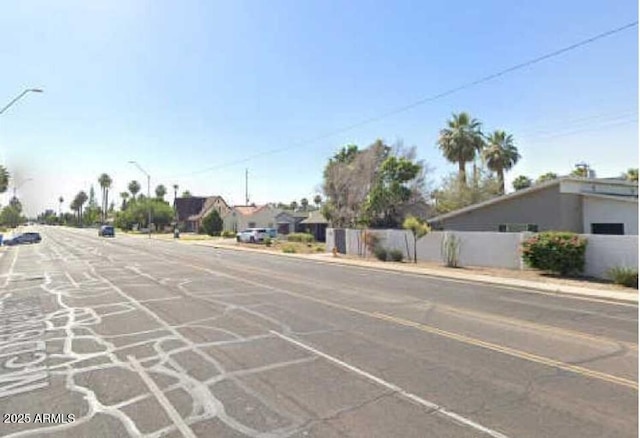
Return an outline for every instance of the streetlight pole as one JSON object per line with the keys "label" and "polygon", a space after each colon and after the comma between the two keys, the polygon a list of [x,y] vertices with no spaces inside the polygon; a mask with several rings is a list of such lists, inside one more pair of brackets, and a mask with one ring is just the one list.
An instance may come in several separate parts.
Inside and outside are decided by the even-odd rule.
{"label": "streetlight pole", "polygon": [[23,97],[28,93],[31,92],[38,93],[42,93],[43,91],[42,89],[34,88],[29,88],[31,89],[26,89],[16,97],[12,100],[0,110],[0,114],[2,114],[10,107]]}
{"label": "streetlight pole", "polygon": [[136,161],[127,161],[131,164],[134,164],[137,168],[147,176],[147,183],[148,189],[147,193],[148,215],[148,237],[151,238],[151,208],[150,185],[150,174],[145,171]]}

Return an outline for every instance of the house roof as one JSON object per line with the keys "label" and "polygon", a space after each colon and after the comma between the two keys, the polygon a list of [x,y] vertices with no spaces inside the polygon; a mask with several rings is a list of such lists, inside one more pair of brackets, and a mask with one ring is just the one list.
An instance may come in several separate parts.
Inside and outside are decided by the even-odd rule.
{"label": "house roof", "polygon": [[268,206],[266,205],[262,205],[264,206],[234,206],[233,209],[238,213],[244,216],[246,216],[251,215],[264,208]]}
{"label": "house roof", "polygon": [[311,211],[308,218],[300,222],[302,224],[328,224],[328,223],[327,219],[323,216],[320,210],[315,210],[317,211]]}
{"label": "house roof", "polygon": [[197,197],[191,196],[193,197],[181,197],[175,199],[175,205],[178,217],[178,221],[193,220],[199,219],[206,210],[217,200],[221,200],[226,206],[226,203],[223,198],[219,196]]}
{"label": "house roof", "polygon": [[[553,186],[558,185],[562,182],[592,183],[593,184],[602,183],[609,186],[613,185],[618,186],[633,187],[637,187],[637,184],[629,181],[613,179],[594,178],[592,179],[576,177],[560,177],[545,182],[536,184],[528,188],[520,190],[469,206],[444,214],[427,219],[427,222],[432,223],[447,219],[495,204],[504,202],[542,190],[546,189]],[[598,194],[583,192],[582,191],[581,195],[602,196],[609,196],[617,199],[625,196]]]}
{"label": "house roof", "polygon": [[609,194],[587,193],[582,193],[582,195],[587,197],[605,199],[625,202],[634,203],[638,204],[638,198],[634,196],[630,195],[613,195]]}

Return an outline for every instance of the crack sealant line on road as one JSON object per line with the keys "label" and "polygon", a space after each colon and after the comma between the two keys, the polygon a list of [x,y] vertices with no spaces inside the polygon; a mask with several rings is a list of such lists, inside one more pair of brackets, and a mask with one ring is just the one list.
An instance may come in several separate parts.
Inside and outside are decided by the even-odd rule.
{"label": "crack sealant line on road", "polygon": [[494,438],[508,438],[507,436],[499,432],[484,426],[472,420],[448,410],[437,404],[422,398],[401,388],[396,385],[336,358],[290,337],[270,329],[271,333],[285,341],[325,359],[343,368],[369,380],[402,396],[428,409],[434,413],[454,420],[458,423],[479,431]]}

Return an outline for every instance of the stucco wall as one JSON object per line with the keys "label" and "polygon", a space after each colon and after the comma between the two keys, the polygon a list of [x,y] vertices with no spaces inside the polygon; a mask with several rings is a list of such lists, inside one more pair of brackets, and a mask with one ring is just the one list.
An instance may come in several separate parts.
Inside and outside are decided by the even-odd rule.
{"label": "stucco wall", "polygon": [[[417,241],[418,261],[442,262],[441,248],[443,239],[447,234],[455,235],[460,240],[459,257],[460,266],[477,266],[519,269],[524,267],[520,254],[520,243],[533,233],[460,232],[445,232],[435,231]],[[588,239],[586,255],[585,275],[601,278],[607,278],[606,271],[614,266],[638,267],[638,236],[591,235],[582,235]],[[413,239],[410,232],[402,230],[369,230],[365,232],[379,235],[381,244],[388,249],[398,249],[404,252],[406,260],[413,257]],[[364,230],[346,230],[347,254],[373,257],[364,246]],[[327,232],[326,248],[329,252],[334,246],[333,229],[329,228]]]}
{"label": "stucco wall", "polygon": [[638,203],[606,198],[600,198],[588,196],[583,196],[584,226],[584,233],[591,233],[591,223],[624,223],[624,234],[638,235]]}
{"label": "stucco wall", "polygon": [[580,195],[559,193],[558,185],[553,185],[547,188],[539,190],[501,202],[492,204],[442,220],[439,224],[444,230],[469,231],[488,231],[497,232],[500,224],[537,224],[539,231],[552,230],[570,231],[579,233],[583,232],[582,211],[582,205]]}

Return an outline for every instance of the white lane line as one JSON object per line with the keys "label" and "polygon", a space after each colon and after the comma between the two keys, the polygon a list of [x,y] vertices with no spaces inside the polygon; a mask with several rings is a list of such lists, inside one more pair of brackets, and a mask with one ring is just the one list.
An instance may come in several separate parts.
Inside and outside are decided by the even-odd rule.
{"label": "white lane line", "polygon": [[367,372],[307,345],[301,342],[275,331],[270,330],[271,333],[286,341],[315,354],[348,370],[368,379],[409,399],[432,410],[436,413],[454,420],[457,422],[470,427],[488,435],[494,438],[508,438],[506,435],[486,427],[467,418],[446,409],[434,403],[424,399],[401,388],[396,385],[386,381]]}
{"label": "white lane line", "polygon": [[129,355],[127,358],[136,371],[165,410],[171,419],[178,428],[184,437],[189,438],[196,438],[196,436],[170,402],[136,359],[135,357]]}
{"label": "white lane line", "polygon": [[75,288],[79,288],[79,284],[72,278],[69,272],[65,271],[65,275],[69,280]]}
{"label": "white lane line", "polygon": [[14,269],[18,256],[18,255],[20,248],[21,247],[17,246],[15,252],[14,257],[10,266],[9,271],[6,278],[4,283],[3,288],[6,288],[13,274]]}

